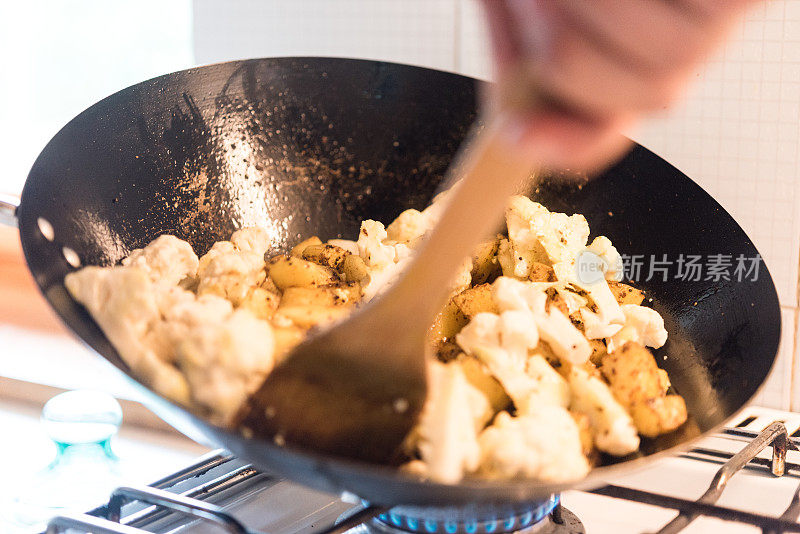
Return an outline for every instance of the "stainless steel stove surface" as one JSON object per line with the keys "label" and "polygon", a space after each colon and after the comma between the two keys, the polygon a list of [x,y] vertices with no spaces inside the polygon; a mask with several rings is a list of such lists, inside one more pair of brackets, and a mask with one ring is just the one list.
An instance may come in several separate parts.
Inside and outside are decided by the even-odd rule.
{"label": "stainless steel stove surface", "polygon": [[592,534],[658,532],[800,532],[800,455],[795,444],[800,444],[800,414],[749,407],[723,432],[703,440],[688,453],[658,461],[635,474],[608,481],[608,485],[588,492],[570,491],[549,500],[479,517],[435,510],[396,508],[390,510],[361,503],[355,498],[329,496],[261,472],[221,451],[201,458],[197,463],[145,488],[120,488],[111,495],[108,504],[85,515],[56,517],[49,524],[47,533],[88,532],[103,534],[179,533],[298,534],[506,534],[512,532],[570,534],[585,532]]}

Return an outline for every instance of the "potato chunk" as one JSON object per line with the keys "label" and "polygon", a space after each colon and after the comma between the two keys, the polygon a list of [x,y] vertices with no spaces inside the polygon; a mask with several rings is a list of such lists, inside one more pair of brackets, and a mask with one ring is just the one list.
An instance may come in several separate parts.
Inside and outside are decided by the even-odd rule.
{"label": "potato chunk", "polygon": [[341,306],[351,304],[357,301],[360,295],[360,289],[356,284],[350,285],[335,286],[287,287],[284,291],[280,304],[280,308],[299,306],[317,306],[324,307]]}
{"label": "potato chunk", "polygon": [[329,267],[337,271],[341,272],[345,257],[352,254],[349,251],[337,246],[328,244],[308,245],[304,250],[302,254],[303,259],[322,265]]}
{"label": "potato chunk", "polygon": [[349,312],[345,307],[297,306],[279,307],[274,316],[277,320],[283,322],[287,320],[299,328],[307,329],[318,326],[323,326],[340,319],[344,318]]}
{"label": "potato chunk", "polygon": [[303,287],[327,285],[337,282],[338,278],[330,268],[296,257],[278,256],[269,261],[266,267],[269,276],[273,282],[281,291],[289,287]]}
{"label": "potato chunk", "polygon": [[590,356],[590,361],[594,366],[599,366],[603,358],[607,353],[606,344],[600,339],[595,339],[593,340],[589,340],[589,343],[592,348],[592,353]]}
{"label": "potato chunk", "polygon": [[531,262],[530,271],[528,275],[528,280],[536,282],[556,282],[557,280],[553,267],[539,262]]}
{"label": "potato chunk", "polygon": [[368,270],[365,261],[359,256],[351,254],[344,257],[341,268],[341,273],[342,277],[345,282],[355,282],[362,283],[368,275]]}
{"label": "potato chunk", "polygon": [[624,283],[612,280],[608,280],[608,285],[614,297],[620,305],[627,304],[631,304],[640,305],[644,299],[644,292]]}
{"label": "potato chunk", "polygon": [[475,250],[472,257],[472,262],[471,279],[473,284],[477,285],[489,282],[501,274],[500,264],[496,259],[496,255],[499,247],[500,237],[497,237],[495,240],[481,244]]}
{"label": "potato chunk", "polygon": [[274,356],[276,363],[282,362],[286,355],[304,339],[306,330],[293,324],[282,325],[280,326],[273,324],[273,334],[275,345],[275,349]]}
{"label": "potato chunk", "polygon": [[261,287],[250,289],[240,304],[240,308],[247,309],[259,319],[267,319],[271,318],[274,312],[279,306],[280,296]]}
{"label": "potato chunk", "polygon": [[290,252],[290,256],[295,257],[302,257],[303,253],[307,247],[317,245],[323,244],[319,237],[313,236],[309,238],[302,241],[298,244],[293,247]]}
{"label": "potato chunk", "polygon": [[456,295],[451,299],[459,310],[466,318],[470,319],[479,313],[487,312],[498,314],[499,310],[492,296],[492,288],[491,284],[482,284],[465,290]]}
{"label": "potato chunk", "polygon": [[454,337],[468,322],[468,320],[459,309],[452,299],[442,308],[442,309],[436,317],[429,331],[429,339],[435,342],[442,339]]}
{"label": "potato chunk", "polygon": [[619,402],[623,404],[630,413],[640,434],[650,438],[674,430],[685,422],[687,415],[685,403],[682,398],[676,395],[666,395],[663,378],[650,351],[640,344],[630,342],[602,358],[601,371],[610,384],[610,388]]}
{"label": "potato chunk", "polygon": [[655,437],[672,431],[683,425],[687,418],[687,411],[684,399],[678,395],[665,395],[665,396],[653,398],[646,401],[634,403],[631,408],[632,417],[639,433],[647,437]]}
{"label": "potato chunk", "polygon": [[492,375],[484,364],[476,358],[462,353],[457,359],[469,383],[485,395],[495,413],[507,408],[511,405],[511,400],[502,386],[494,376]]}
{"label": "potato chunk", "polygon": [[569,411],[578,428],[583,454],[588,457],[595,451],[594,443],[592,435],[592,429],[589,417],[586,414],[573,411]]}

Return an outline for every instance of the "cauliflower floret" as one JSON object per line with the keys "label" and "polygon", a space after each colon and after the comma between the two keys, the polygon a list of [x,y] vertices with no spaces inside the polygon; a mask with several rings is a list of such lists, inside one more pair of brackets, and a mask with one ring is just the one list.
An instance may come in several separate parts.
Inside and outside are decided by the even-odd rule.
{"label": "cauliflower floret", "polygon": [[467,353],[480,359],[503,387],[521,413],[527,413],[541,403],[567,406],[569,399],[569,391],[565,380],[539,355],[529,356],[529,350],[536,347],[538,343],[537,326],[531,313],[524,311],[506,311],[499,315],[488,313],[479,313],[456,335],[456,343]]}
{"label": "cauliflower floret", "polygon": [[194,277],[198,268],[198,259],[190,244],[172,235],[161,235],[142,249],[136,249],[126,258],[122,260],[122,265],[142,268],[149,276],[152,281],[167,285],[174,285],[187,277]]}
{"label": "cauliflower floret", "polygon": [[574,291],[566,288],[564,284],[560,283],[557,283],[552,285],[557,293],[565,303],[570,314],[577,312],[581,308],[586,306],[588,302],[587,299]]}
{"label": "cauliflower floret", "polygon": [[578,365],[585,363],[592,354],[592,348],[588,341],[566,316],[558,308],[553,307],[547,312],[536,316],[536,321],[541,339],[548,343],[554,354],[564,361]]}
{"label": "cauliflower floret", "polygon": [[625,318],[621,308],[609,286],[607,281],[603,278],[589,282],[583,280],[577,275],[574,263],[561,263],[553,266],[554,270],[559,281],[572,284],[586,292],[596,306],[597,312],[592,311],[587,307],[581,307],[580,312],[584,325],[584,335],[589,339],[598,339],[612,336],[622,328]]}
{"label": "cauliflower floret", "polygon": [[623,272],[623,264],[621,256],[608,238],[604,236],[597,236],[587,248],[588,251],[598,256],[603,261],[604,274],[606,279],[618,281],[622,280]]}
{"label": "cauliflower floret", "polygon": [[382,223],[372,220],[366,220],[362,222],[357,244],[359,249],[359,254],[364,260],[368,267],[379,269],[387,267],[395,262],[396,253],[394,247],[383,243],[387,238],[387,232]]}
{"label": "cauliflower floret", "polygon": [[664,326],[664,320],[658,312],[650,308],[638,305],[626,304],[621,307],[625,317],[625,323],[622,329],[606,340],[609,353],[631,341],[653,348],[660,348],[666,342],[668,334]]}
{"label": "cauliflower floret", "polygon": [[382,267],[368,267],[368,281],[362,286],[363,300],[368,301],[395,282],[400,276],[412,259],[411,249],[402,243],[393,245],[381,245],[394,252],[394,261]]}
{"label": "cauliflower floret", "polygon": [[529,478],[552,482],[564,482],[581,478],[587,474],[590,468],[589,462],[583,453],[578,427],[569,413],[562,407],[544,405],[531,413],[520,417],[512,417],[506,412],[502,412],[496,417],[495,422],[480,435],[479,442],[481,453],[479,472],[483,476],[496,479]]}
{"label": "cauliflower floret", "polygon": [[513,196],[510,201],[506,213],[506,220],[509,238],[514,250],[515,264],[514,275],[525,279],[530,269],[530,262],[535,260],[534,255],[539,248],[543,248],[552,264],[574,260],[577,254],[585,248],[589,234],[589,227],[585,218],[578,214],[570,216],[563,213],[551,212],[541,205],[523,196]]}
{"label": "cauliflower floret", "polygon": [[413,248],[420,240],[427,233],[437,224],[449,200],[450,195],[454,191],[458,184],[436,195],[432,200],[431,204],[422,211],[410,209],[404,211],[387,227],[388,239],[393,241],[407,243]]}
{"label": "cauliflower floret", "polygon": [[[540,247],[544,249],[558,279],[562,283],[571,283],[587,292],[597,306],[598,314],[584,307],[580,311],[584,323],[586,338],[597,339],[611,336],[621,328],[624,317],[605,280],[589,283],[580,279],[576,272],[576,257],[585,249],[589,234],[588,224],[582,215],[567,216],[563,213],[550,212],[541,205],[521,196],[516,196],[511,199],[506,215],[511,250],[502,250],[497,254],[505,275],[511,273],[517,278],[527,278],[532,261],[537,261]],[[621,271],[621,258],[607,237],[600,236],[594,240],[588,250],[600,257],[609,267],[605,274],[610,277],[620,276]]]}
{"label": "cauliflower floret", "polygon": [[517,404],[517,412],[523,415],[532,413],[538,406],[547,405],[554,405],[561,406],[566,408],[569,404],[571,394],[567,382],[547,361],[543,356],[536,354],[529,357],[525,372],[537,385],[528,396],[527,403]]}
{"label": "cauliflower floret", "polygon": [[365,262],[368,269],[369,279],[367,283],[363,285],[363,294],[364,300],[369,300],[397,279],[411,257],[409,248],[404,244],[387,244],[383,242],[387,239],[387,233],[382,223],[366,219],[362,224],[357,243],[359,254]]}
{"label": "cauliflower floret", "polygon": [[210,294],[226,298],[232,302],[235,307],[239,305],[251,289],[260,285],[266,279],[265,264],[262,254],[245,250],[237,250],[230,242],[221,242],[215,244],[209,252],[200,259],[200,266],[198,270],[198,282],[197,291],[199,295]]}
{"label": "cauliflower floret", "polygon": [[159,311],[156,299],[156,290],[150,278],[150,274],[144,267],[132,266],[106,268],[90,266],[65,276],[65,285],[72,296],[87,308],[114,345],[121,348],[139,345],[141,339],[154,322],[159,319]]}
{"label": "cauliflower floret", "polygon": [[580,364],[586,362],[591,354],[592,350],[587,340],[582,334],[561,311],[552,306],[548,312],[545,308],[547,296],[542,288],[543,284],[524,282],[508,277],[503,276],[498,278],[492,286],[494,300],[500,310],[523,310],[532,314],[540,338],[548,343],[559,358],[574,364]]}
{"label": "cauliflower floret", "polygon": [[214,243],[207,253],[199,258],[198,272],[203,271],[207,266],[209,262],[218,256],[234,252],[237,250],[233,243],[229,241],[219,241]]}
{"label": "cauliflower floret", "polygon": [[640,440],[631,417],[614,397],[607,384],[599,378],[591,375],[584,369],[577,367],[572,367],[568,379],[572,394],[571,410],[585,414],[589,418],[594,442],[598,449],[616,456],[621,456],[634,452],[638,449]]}
{"label": "cauliflower floret", "polygon": [[163,361],[174,363],[176,356],[176,347],[189,333],[192,328],[206,324],[214,324],[223,320],[233,312],[233,308],[230,302],[214,295],[203,295],[198,297],[193,293],[176,286],[172,286],[158,293],[156,298],[161,319],[150,326],[143,342]]}
{"label": "cauliflower floret", "polygon": [[357,242],[355,241],[343,239],[330,239],[327,243],[341,248],[349,252],[354,255],[358,256],[360,254]]}
{"label": "cauliflower floret", "polygon": [[228,425],[248,395],[257,389],[274,365],[274,337],[269,323],[258,319],[246,310],[237,310],[221,322],[202,324],[192,329],[177,348],[177,363],[189,382],[193,400],[210,411],[212,423]]}
{"label": "cauliflower floret", "polygon": [[456,342],[466,353],[476,355],[480,352],[498,349],[506,353],[503,358],[505,366],[523,370],[528,359],[528,350],[536,347],[539,338],[536,325],[531,314],[524,311],[506,311],[499,315],[485,312],[476,314],[473,318],[456,336]]}
{"label": "cauliflower floret", "polygon": [[260,256],[263,258],[269,247],[270,238],[269,233],[265,228],[256,226],[240,229],[233,233],[230,240],[237,249],[241,251],[251,252]]}
{"label": "cauliflower floret", "polygon": [[105,268],[90,266],[65,276],[65,285],[72,296],[86,307],[122,358],[135,374],[161,394],[181,404],[188,405],[190,400],[187,381],[176,368],[160,358],[153,348],[146,343],[147,335],[160,318],[157,300],[158,290],[151,280],[149,272],[140,266],[126,266]]}
{"label": "cauliflower floret", "polygon": [[[409,243],[390,240],[387,233],[382,224],[376,221],[368,220],[363,222],[357,243],[359,254],[365,262],[368,268],[369,280],[362,287],[364,300],[368,301],[398,279],[413,257],[413,248],[419,241]],[[472,258],[465,258],[464,262],[451,283],[451,292],[457,292],[468,287],[471,281]]]}
{"label": "cauliflower floret", "polygon": [[430,228],[428,218],[420,211],[413,209],[409,209],[404,211],[386,228],[388,239],[398,242],[408,242],[413,241],[425,234]]}
{"label": "cauliflower floret", "polygon": [[478,466],[480,451],[477,440],[478,434],[475,423],[476,419],[485,411],[489,402],[483,394],[469,383],[459,365],[446,364],[431,362],[429,366],[429,393],[421,415],[417,431],[419,438],[418,448],[423,461],[426,466],[426,473],[433,481],[450,484],[458,483],[463,477],[465,472],[473,472]]}

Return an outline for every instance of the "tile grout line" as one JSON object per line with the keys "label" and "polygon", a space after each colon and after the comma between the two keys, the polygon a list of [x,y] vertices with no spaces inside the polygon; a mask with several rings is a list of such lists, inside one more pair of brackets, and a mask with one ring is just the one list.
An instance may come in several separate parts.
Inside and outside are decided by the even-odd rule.
{"label": "tile grout line", "polygon": [[[797,337],[800,324],[800,312],[797,311],[800,306],[800,253],[798,256],[798,272],[797,276],[798,282],[795,289],[795,311],[793,324],[792,326],[793,330],[791,340],[791,367],[789,397],[789,407],[791,411],[800,411],[800,399],[795,399],[795,391],[796,387],[800,387],[800,372],[797,368],[800,363],[798,360],[798,341]],[[784,2],[783,9],[783,15],[781,23],[782,34],[785,35],[787,16],[787,6]],[[800,195],[794,199],[795,219],[797,216],[797,211],[800,211]],[[795,194],[800,190],[800,182],[795,180]],[[785,43],[781,40],[781,58],[784,58],[784,50]],[[779,74],[779,85],[783,80],[783,70]]]}
{"label": "tile grout line", "polygon": [[791,370],[790,377],[789,400],[789,407],[790,411],[800,412],[800,403],[796,402],[800,399],[795,399],[795,386],[800,384],[800,376],[797,367],[798,363],[797,358],[797,350],[798,346],[797,339],[798,326],[800,325],[800,313],[796,306],[794,309],[794,318],[792,326],[791,349]]}
{"label": "tile grout line", "polygon": [[461,4],[462,0],[453,0],[454,4],[454,19],[453,23],[454,31],[454,46],[453,63],[454,71],[460,74],[462,65],[462,38],[461,33],[462,29],[461,10]]}

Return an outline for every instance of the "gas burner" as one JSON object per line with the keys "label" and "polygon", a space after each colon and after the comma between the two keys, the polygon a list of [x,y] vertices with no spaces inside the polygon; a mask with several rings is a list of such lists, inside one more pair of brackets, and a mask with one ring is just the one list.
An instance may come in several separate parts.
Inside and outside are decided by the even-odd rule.
{"label": "gas burner", "polygon": [[[397,507],[389,510],[376,505],[355,505],[351,499],[339,500],[260,471],[220,450],[146,488],[120,487],[112,493],[107,504],[86,514],[57,516],[49,522],[47,533],[84,532],[127,534],[138,532],[205,532],[208,522],[234,533],[321,534],[581,534],[586,531],[575,515],[561,506],[559,495],[541,502],[510,506],[475,505],[468,508]],[[611,484],[585,492],[571,491],[564,495],[573,509],[577,509],[594,531],[609,533],[644,530],[662,526],[661,533],[675,533],[688,526],[698,533],[751,525],[765,532],[800,532],[800,489],[796,485],[800,475],[800,415],[750,407],[732,426],[710,437],[691,450],[668,461],[670,466],[654,466],[637,479],[628,477],[624,486]],[[731,478],[738,491],[770,508],[754,511],[752,506],[716,505]],[[675,482],[674,493],[652,492],[652,484],[638,483],[653,476],[656,472],[660,484]],[[677,468],[678,477],[663,476],[672,467]],[[705,486],[710,484],[698,500],[692,500]],[[602,496],[603,503],[594,503],[596,495]],[[692,499],[672,495],[692,494]],[[789,499],[788,506],[779,496]]]}
{"label": "gas burner", "polygon": [[510,534],[514,533],[581,534],[586,531],[578,518],[560,505],[560,499],[557,494],[544,501],[535,502],[513,507],[447,508],[396,507],[351,530],[349,534]]}

